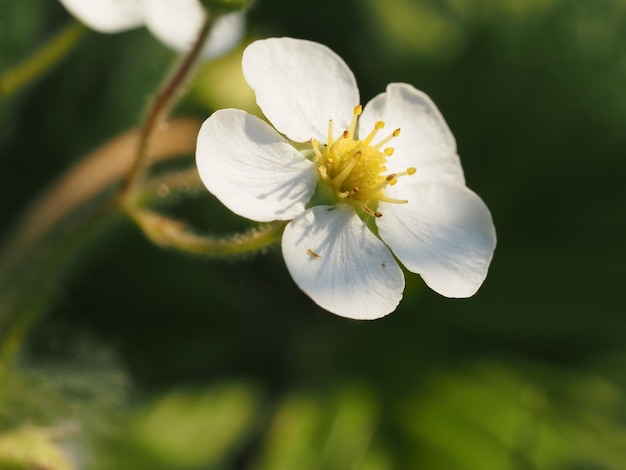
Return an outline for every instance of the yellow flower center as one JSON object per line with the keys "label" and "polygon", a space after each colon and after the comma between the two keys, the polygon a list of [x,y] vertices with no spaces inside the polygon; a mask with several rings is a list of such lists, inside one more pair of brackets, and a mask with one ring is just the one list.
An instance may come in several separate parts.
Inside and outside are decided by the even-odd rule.
{"label": "yellow flower center", "polygon": [[328,140],[326,145],[321,145],[315,138],[311,142],[322,181],[330,186],[334,195],[339,201],[351,204],[362,209],[368,214],[378,217],[383,215],[376,210],[380,201],[395,203],[405,203],[409,201],[390,198],[384,194],[384,189],[397,183],[399,177],[413,174],[417,171],[412,166],[402,173],[387,173],[386,160],[393,155],[394,147],[382,147],[400,135],[400,129],[395,130],[385,138],[372,145],[373,140],[377,134],[384,126],[384,121],[378,121],[368,135],[363,140],[356,140],[355,131],[358,119],[362,111],[362,105],[355,107],[350,129],[346,130],[335,140],[333,134],[333,121],[329,120],[328,133]]}

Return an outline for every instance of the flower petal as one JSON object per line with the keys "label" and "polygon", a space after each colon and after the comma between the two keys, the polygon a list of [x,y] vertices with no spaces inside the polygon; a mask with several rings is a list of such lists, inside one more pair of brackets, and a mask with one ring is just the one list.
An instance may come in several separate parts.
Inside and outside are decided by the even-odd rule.
{"label": "flower petal", "polygon": [[142,2],[139,0],[60,0],[64,7],[74,16],[90,28],[103,33],[115,33],[134,28],[140,26],[143,22],[143,15]]}
{"label": "flower petal", "polygon": [[245,32],[246,21],[245,14],[241,12],[235,12],[221,17],[217,19],[209,35],[201,53],[202,57],[206,60],[215,58],[223,55],[229,52],[239,44],[243,37]]}
{"label": "flower petal", "polygon": [[386,92],[378,95],[367,104],[359,121],[359,134],[366,134],[373,128],[376,121],[384,120],[388,133],[400,127],[402,133],[388,144],[395,149],[395,153],[388,160],[387,166],[390,172],[399,172],[414,166],[418,171],[412,178],[426,181],[441,180],[465,184],[463,172],[456,150],[456,142],[446,123],[435,105],[426,94],[405,83],[392,83],[387,86]]}
{"label": "flower petal", "polygon": [[[146,25],[153,35],[169,47],[180,52],[184,52],[190,49],[195,41],[206,18],[206,13],[199,0],[145,0],[145,7]],[[241,12],[222,17],[216,21],[211,31],[201,54],[204,59],[214,58],[227,52],[237,44],[243,35],[245,22],[244,16]]]}
{"label": "flower petal", "polygon": [[201,179],[210,192],[232,211],[244,217],[257,221],[288,220],[303,212],[314,191],[317,179],[317,171],[314,165],[305,158],[264,121],[241,110],[227,109],[217,111],[203,123],[198,136],[196,155],[196,160]]}
{"label": "flower petal", "polygon": [[340,206],[316,206],[296,218],[287,225],[282,238],[282,251],[288,269],[297,285],[321,307],[335,314],[352,319],[375,319],[391,313],[401,300],[404,287],[403,273],[386,246],[369,230],[352,209]]}
{"label": "flower petal", "polygon": [[486,276],[496,243],[496,233],[489,210],[480,198],[466,187],[445,182],[426,182],[403,185],[402,191],[393,192],[393,197],[402,197],[408,200],[407,204],[380,203],[378,209],[384,215],[376,220],[380,235],[398,258],[410,271],[420,274],[429,287],[446,297],[470,297],[478,290]]}
{"label": "flower petal", "polygon": [[242,62],[244,76],[256,94],[257,103],[271,123],[281,132],[294,141],[303,142],[315,138],[324,143],[327,139],[329,119],[333,119],[338,134],[348,127],[352,118],[354,107],[359,104],[359,93],[354,76],[343,60],[326,46],[310,41],[288,38],[272,38],[254,42],[245,49]]}

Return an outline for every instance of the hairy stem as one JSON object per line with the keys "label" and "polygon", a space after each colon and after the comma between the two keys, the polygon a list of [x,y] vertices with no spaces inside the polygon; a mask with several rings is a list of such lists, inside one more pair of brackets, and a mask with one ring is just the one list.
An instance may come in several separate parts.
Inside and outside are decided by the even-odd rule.
{"label": "hairy stem", "polygon": [[265,249],[280,240],[287,221],[279,221],[263,224],[245,233],[239,233],[225,237],[215,237],[200,235],[190,232],[186,223],[153,212],[138,209],[127,212],[129,216],[134,220],[148,238],[156,244],[162,247],[175,249],[189,254],[200,255],[216,258],[226,258],[249,255]]}
{"label": "hairy stem", "polygon": [[180,89],[188,77],[200,53],[214,22],[214,16],[208,15],[191,50],[185,55],[162,87],[155,96],[149,108],[141,127],[135,160],[126,180],[120,192],[120,201],[128,198],[137,187],[144,173],[149,157],[150,148],[154,134],[164,120],[179,95]]}

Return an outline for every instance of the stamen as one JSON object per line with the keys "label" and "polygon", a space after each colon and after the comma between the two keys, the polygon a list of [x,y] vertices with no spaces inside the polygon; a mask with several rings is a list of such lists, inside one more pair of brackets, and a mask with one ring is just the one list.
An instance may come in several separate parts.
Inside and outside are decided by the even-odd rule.
{"label": "stamen", "polygon": [[384,139],[374,146],[374,147],[378,149],[388,142],[394,138],[399,136],[400,134],[400,130],[399,128],[395,130],[394,131],[390,136],[389,136]]}
{"label": "stamen", "polygon": [[378,217],[382,217],[383,214],[382,213],[378,211],[374,211],[367,206],[363,204],[362,208],[367,214],[378,218]]}
{"label": "stamen", "polygon": [[352,120],[349,128],[349,132],[348,137],[352,138],[353,135],[354,137],[354,133],[357,123],[358,117],[362,112],[362,107],[359,103],[355,108],[354,107]]}
{"label": "stamen", "polygon": [[385,125],[383,121],[377,121],[375,124],[374,128],[367,137],[363,140],[363,144],[366,145],[370,145],[370,144],[374,137],[380,129],[384,128],[384,124]]}
{"label": "stamen", "polygon": [[336,184],[337,187],[340,187],[341,185],[349,175],[352,170],[356,164],[358,160],[358,156],[360,156],[360,152],[356,152],[353,158],[341,172],[341,173],[332,179],[333,184]]}
{"label": "stamen", "polygon": [[339,144],[345,139],[349,138],[349,134],[348,130],[344,130],[342,134],[337,140],[333,142],[333,144],[329,146],[329,148],[328,152],[333,152],[336,147]]}
{"label": "stamen", "polygon": [[399,204],[404,204],[408,203],[408,200],[403,200],[392,198],[389,197],[384,195],[380,195],[378,198],[379,202],[383,202]]}
{"label": "stamen", "polygon": [[393,174],[389,174],[385,179],[385,180],[390,186],[394,186],[397,182],[397,176],[399,175]]}
{"label": "stamen", "polygon": [[319,149],[319,141],[316,139],[312,139],[311,143],[314,151],[317,158],[316,161],[322,160],[323,156]]}
{"label": "stamen", "polygon": [[328,140],[327,144],[329,148],[330,147],[333,145],[334,138],[333,137],[333,120],[331,119],[329,120],[328,129]]}
{"label": "stamen", "polygon": [[401,172],[389,173],[386,164],[388,158],[394,154],[395,148],[391,146],[382,149],[392,139],[399,136],[400,132],[399,128],[394,131],[375,145],[371,144],[381,130],[385,127],[384,121],[377,121],[367,136],[360,140],[356,138],[355,134],[359,124],[359,117],[364,109],[359,105],[353,109],[353,114],[350,126],[335,139],[333,135],[333,120],[328,120],[328,139],[326,145],[322,144],[316,139],[311,139],[311,143],[320,175],[320,180],[331,186],[335,199],[348,203],[374,217],[382,217],[382,213],[369,207],[376,207],[377,202],[404,204],[409,201],[389,197],[385,195],[385,188],[396,185],[400,177],[415,174],[417,170],[412,166]]}
{"label": "stamen", "polygon": [[329,178],[327,172],[327,168],[324,166],[320,166],[318,169],[323,180],[328,180]]}
{"label": "stamen", "polygon": [[413,167],[409,167],[406,171],[402,172],[396,174],[397,177],[415,174],[417,170]]}
{"label": "stamen", "polygon": [[377,194],[389,184],[387,180],[386,179],[381,182],[377,184],[370,188],[369,189],[369,193],[373,195]]}

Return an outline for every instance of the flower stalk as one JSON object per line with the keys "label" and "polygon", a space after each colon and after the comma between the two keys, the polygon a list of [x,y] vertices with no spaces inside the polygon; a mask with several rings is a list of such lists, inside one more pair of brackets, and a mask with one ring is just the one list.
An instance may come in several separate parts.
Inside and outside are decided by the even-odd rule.
{"label": "flower stalk", "polygon": [[199,235],[191,232],[187,223],[151,211],[140,209],[128,211],[128,214],[142,230],[147,237],[155,244],[164,248],[170,248],[191,254],[215,258],[228,258],[244,256],[258,253],[279,241],[287,222],[279,221],[263,224],[244,233],[240,233],[226,237],[214,237]]}
{"label": "flower stalk", "polygon": [[[118,213],[118,208],[127,206],[145,171],[154,142],[159,131],[168,132],[161,125],[178,96],[196,61],[214,22],[215,17],[209,17],[203,25],[193,46],[180,62],[153,100],[138,134],[129,135],[121,141],[115,141],[82,162],[40,199],[26,215],[4,249],[0,264],[0,296],[4,299],[0,312],[0,361],[6,363],[16,352],[25,336],[47,309],[50,293],[43,287],[50,284],[50,279],[59,279],[65,266],[76,251],[105,220]],[[56,233],[67,217],[84,204],[90,201],[118,178],[126,179],[115,199],[108,198],[93,207],[76,222]],[[29,77],[38,68],[31,66],[18,73],[17,77]],[[188,139],[187,143],[192,145],[183,153],[190,154],[196,139]],[[135,149],[130,160],[128,149]],[[8,83],[20,83],[18,79],[13,79]],[[33,256],[30,247],[37,247]]]}
{"label": "flower stalk", "polygon": [[119,196],[120,202],[129,197],[137,187],[143,177],[150,155],[151,144],[156,131],[164,121],[169,111],[175,103],[183,86],[199,56],[205,42],[215,21],[215,17],[208,15],[191,49],[183,57],[163,86],[156,94],[148,109],[140,131],[136,154],[133,165],[120,191]]}

